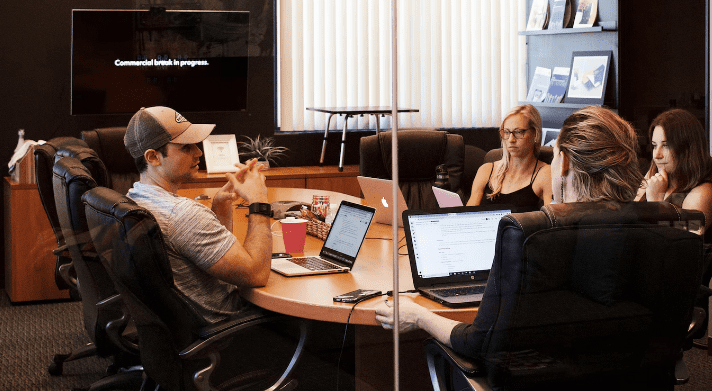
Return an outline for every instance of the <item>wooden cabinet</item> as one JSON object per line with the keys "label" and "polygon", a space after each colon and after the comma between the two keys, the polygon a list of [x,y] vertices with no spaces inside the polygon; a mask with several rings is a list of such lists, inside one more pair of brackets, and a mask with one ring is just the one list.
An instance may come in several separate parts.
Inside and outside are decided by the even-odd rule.
{"label": "wooden cabinet", "polygon": [[[334,191],[358,197],[362,194],[356,178],[359,174],[359,167],[355,165],[344,166],[344,170],[340,172],[336,166],[279,167],[273,167],[265,172],[267,187],[300,188]],[[194,179],[181,185],[181,189],[204,188],[222,187],[226,181],[224,174],[211,174],[201,171]]]}
{"label": "wooden cabinet", "polygon": [[4,184],[4,195],[5,263],[4,267],[5,283],[5,289],[12,302],[18,302],[63,299],[69,298],[68,290],[59,290],[56,285],[54,275],[56,256],[51,253],[56,246],[56,240],[48,219],[44,210],[35,184],[19,184],[6,177]]}

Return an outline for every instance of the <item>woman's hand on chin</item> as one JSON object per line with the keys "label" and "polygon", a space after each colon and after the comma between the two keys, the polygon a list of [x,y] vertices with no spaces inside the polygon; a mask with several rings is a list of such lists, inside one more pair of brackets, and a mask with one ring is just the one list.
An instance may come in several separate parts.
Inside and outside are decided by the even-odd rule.
{"label": "woman's hand on chin", "polygon": [[665,171],[662,170],[657,173],[647,180],[646,197],[647,201],[663,201],[669,185],[668,177]]}

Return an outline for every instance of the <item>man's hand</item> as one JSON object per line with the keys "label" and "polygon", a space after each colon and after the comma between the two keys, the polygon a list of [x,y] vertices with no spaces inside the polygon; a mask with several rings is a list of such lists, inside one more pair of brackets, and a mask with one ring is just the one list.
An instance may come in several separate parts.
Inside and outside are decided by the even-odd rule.
{"label": "man's hand", "polygon": [[661,170],[653,176],[647,180],[646,197],[647,201],[663,201],[669,185],[667,173],[663,170]]}
{"label": "man's hand", "polygon": [[261,173],[263,166],[257,163],[257,159],[250,159],[245,165],[238,163],[234,165],[240,169],[235,174],[227,173],[226,175],[228,182],[223,188],[231,189],[234,194],[241,197],[249,203],[258,202],[268,202],[267,189],[265,182],[265,176]]}

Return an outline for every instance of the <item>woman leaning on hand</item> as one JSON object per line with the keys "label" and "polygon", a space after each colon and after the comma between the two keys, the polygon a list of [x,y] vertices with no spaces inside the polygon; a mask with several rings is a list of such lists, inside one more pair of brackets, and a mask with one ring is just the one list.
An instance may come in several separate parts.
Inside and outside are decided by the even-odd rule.
{"label": "woman leaning on hand", "polygon": [[684,209],[698,210],[704,213],[706,222],[705,229],[709,228],[712,222],[712,158],[707,150],[707,143],[703,126],[690,112],[680,109],[672,109],[657,116],[650,125],[649,132],[653,151],[651,165],[638,191],[636,201],[666,201]]}

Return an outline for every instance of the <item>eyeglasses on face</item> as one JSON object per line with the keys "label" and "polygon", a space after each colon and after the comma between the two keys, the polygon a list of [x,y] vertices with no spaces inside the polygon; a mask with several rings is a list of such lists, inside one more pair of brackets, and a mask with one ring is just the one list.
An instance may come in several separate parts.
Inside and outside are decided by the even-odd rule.
{"label": "eyeglasses on face", "polygon": [[501,138],[507,140],[505,139],[509,139],[511,135],[514,135],[516,139],[522,139],[528,129],[515,129],[513,130],[505,129],[501,131],[500,132]]}

